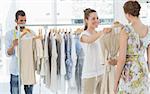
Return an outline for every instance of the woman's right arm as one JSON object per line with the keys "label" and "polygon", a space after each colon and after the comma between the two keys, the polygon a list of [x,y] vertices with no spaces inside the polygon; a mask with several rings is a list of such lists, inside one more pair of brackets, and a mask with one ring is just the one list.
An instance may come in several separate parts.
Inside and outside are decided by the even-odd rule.
{"label": "woman's right arm", "polygon": [[112,30],[110,28],[106,28],[101,32],[99,32],[94,34],[90,36],[84,35],[82,35],[80,40],[82,41],[80,42],[87,43],[93,43],[95,41],[101,36],[105,33],[110,32]]}

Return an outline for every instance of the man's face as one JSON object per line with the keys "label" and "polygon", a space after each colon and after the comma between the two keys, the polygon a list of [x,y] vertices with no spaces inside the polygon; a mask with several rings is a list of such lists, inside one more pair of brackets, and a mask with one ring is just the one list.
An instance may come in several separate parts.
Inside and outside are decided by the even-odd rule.
{"label": "man's face", "polygon": [[[18,20],[16,20],[17,25],[20,24],[26,24],[26,16],[18,16]],[[23,29],[26,27],[23,26],[19,28]]]}

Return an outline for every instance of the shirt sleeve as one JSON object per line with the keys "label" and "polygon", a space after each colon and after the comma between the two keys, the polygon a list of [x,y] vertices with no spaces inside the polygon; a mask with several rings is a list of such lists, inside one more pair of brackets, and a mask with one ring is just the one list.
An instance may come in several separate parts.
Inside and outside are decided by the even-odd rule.
{"label": "shirt sleeve", "polygon": [[85,31],[84,31],[80,34],[79,39],[81,42],[81,38],[83,35],[87,35],[89,34]]}
{"label": "shirt sleeve", "polygon": [[132,31],[130,27],[131,26],[125,25],[124,28],[126,33],[130,33]]}
{"label": "shirt sleeve", "polygon": [[12,45],[12,37],[11,32],[7,32],[5,36],[5,52],[6,56],[10,57],[9,56],[11,55],[8,55],[7,51]]}

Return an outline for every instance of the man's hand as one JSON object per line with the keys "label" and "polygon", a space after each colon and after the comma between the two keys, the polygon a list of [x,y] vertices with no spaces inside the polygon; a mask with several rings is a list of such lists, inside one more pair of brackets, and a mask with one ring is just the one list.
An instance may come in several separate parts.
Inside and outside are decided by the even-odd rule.
{"label": "man's hand", "polygon": [[13,55],[14,49],[17,45],[18,47],[18,39],[14,39],[16,40],[13,40],[12,45],[11,47],[7,49],[7,54],[9,55]]}
{"label": "man's hand", "polygon": [[12,46],[14,47],[18,46],[18,39],[14,39],[16,40],[13,40]]}

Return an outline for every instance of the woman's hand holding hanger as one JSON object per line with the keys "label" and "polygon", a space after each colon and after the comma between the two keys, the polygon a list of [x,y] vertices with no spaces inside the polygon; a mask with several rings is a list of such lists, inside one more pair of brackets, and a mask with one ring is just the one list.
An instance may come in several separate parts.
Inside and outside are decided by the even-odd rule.
{"label": "woman's hand holding hanger", "polygon": [[109,64],[114,66],[117,65],[117,59],[111,59],[108,61],[108,65]]}
{"label": "woman's hand holding hanger", "polygon": [[103,33],[110,33],[112,30],[112,28],[104,28],[103,31]]}
{"label": "woman's hand holding hanger", "polygon": [[104,28],[102,31],[97,33],[98,34],[98,38],[101,37],[103,37],[106,33],[110,33],[112,30],[112,28]]}

